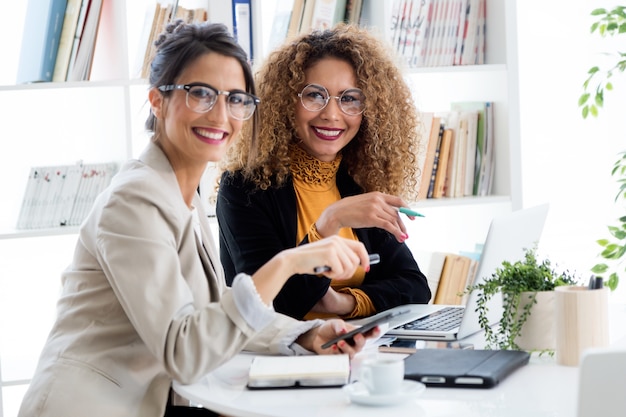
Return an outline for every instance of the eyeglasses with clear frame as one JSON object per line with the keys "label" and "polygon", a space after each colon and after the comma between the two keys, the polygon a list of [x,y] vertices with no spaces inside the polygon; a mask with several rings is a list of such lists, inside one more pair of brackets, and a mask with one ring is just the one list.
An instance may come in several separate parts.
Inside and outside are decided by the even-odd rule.
{"label": "eyeglasses with clear frame", "polygon": [[354,88],[346,90],[339,96],[331,96],[325,87],[317,84],[308,84],[298,95],[304,108],[307,110],[314,112],[320,111],[326,107],[331,98],[336,99],[340,110],[347,115],[354,116],[361,114],[365,108],[365,96],[361,89]]}
{"label": "eyeglasses with clear frame", "polygon": [[246,92],[236,90],[234,91],[222,91],[204,83],[194,83],[182,85],[164,85],[157,87],[160,91],[165,92],[175,90],[186,90],[186,104],[189,109],[197,113],[205,113],[211,110],[217,101],[219,95],[224,95],[226,98],[227,108],[231,117],[238,120],[246,120],[253,116],[256,107],[260,102],[259,98]]}

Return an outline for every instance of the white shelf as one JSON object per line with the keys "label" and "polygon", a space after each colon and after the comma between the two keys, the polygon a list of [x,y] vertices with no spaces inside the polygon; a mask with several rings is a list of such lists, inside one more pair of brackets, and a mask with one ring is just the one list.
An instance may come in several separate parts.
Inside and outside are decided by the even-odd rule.
{"label": "white shelf", "polygon": [[0,233],[0,240],[6,240],[24,238],[31,238],[44,237],[65,235],[78,234],[79,226],[73,226],[71,227],[45,228],[46,229],[28,229],[8,231]]}

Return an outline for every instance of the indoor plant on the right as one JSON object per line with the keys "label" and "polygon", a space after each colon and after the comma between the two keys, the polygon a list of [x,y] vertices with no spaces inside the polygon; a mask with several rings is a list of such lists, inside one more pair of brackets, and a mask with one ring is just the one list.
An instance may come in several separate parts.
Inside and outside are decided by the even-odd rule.
{"label": "indoor plant on the right", "polygon": [[[604,282],[611,290],[615,290],[619,282],[619,276],[626,271],[626,214],[617,219],[617,223],[608,227],[610,237],[597,240],[602,249],[599,255],[603,259],[592,268],[592,272],[601,277],[605,277]],[[626,72],[626,52],[615,51],[617,52],[604,55],[613,59],[613,63],[607,69],[603,70],[598,66],[594,66],[589,69],[587,78],[583,84],[583,93],[579,99],[578,104],[582,109],[582,115],[585,119],[590,115],[597,117],[599,110],[604,104],[604,92],[613,90],[613,75]],[[595,20],[591,26],[591,34],[596,33],[603,37],[626,36],[626,6],[617,6],[612,9],[596,8],[591,13]],[[618,190],[614,202],[626,205],[626,152],[621,152],[612,169],[612,175],[617,178]],[[595,84],[595,88],[591,87],[592,80]]]}
{"label": "indoor plant on the right", "polygon": [[[485,333],[486,348],[493,349],[503,349],[541,351],[553,352],[555,345],[553,321],[554,301],[553,295],[555,287],[563,285],[576,285],[579,281],[574,274],[567,271],[558,273],[553,267],[549,259],[545,259],[540,262],[537,258],[536,249],[525,249],[524,259],[516,262],[503,261],[501,267],[497,268],[491,277],[487,277],[479,283],[467,288],[466,292],[477,291],[478,295],[478,304],[479,322]],[[488,317],[489,301],[495,296],[501,296],[503,309],[499,325],[491,327]],[[529,327],[531,314],[536,313],[540,308],[545,314],[533,321],[541,326],[540,330]],[[522,343],[523,337],[527,340],[538,340],[537,336],[548,336],[548,342],[537,342],[541,345],[533,345],[534,342]]]}

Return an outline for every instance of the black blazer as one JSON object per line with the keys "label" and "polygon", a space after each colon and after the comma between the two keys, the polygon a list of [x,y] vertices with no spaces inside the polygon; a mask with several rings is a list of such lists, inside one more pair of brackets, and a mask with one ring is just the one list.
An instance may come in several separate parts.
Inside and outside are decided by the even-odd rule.
{"label": "black blazer", "polygon": [[[230,286],[236,274],[242,272],[252,274],[278,252],[296,246],[297,221],[295,192],[291,178],[281,188],[271,187],[264,191],[255,188],[253,184],[245,182],[240,173],[225,172],[222,176],[217,199],[216,213],[219,225],[220,256],[224,268],[226,280]],[[381,258],[380,263],[372,266],[359,287],[372,301],[377,311],[382,311],[399,305],[411,303],[427,303],[431,296],[427,281],[406,244],[397,242],[394,236],[384,230],[376,228],[354,229],[358,239],[363,242],[369,253],[379,253]],[[330,284],[330,279],[314,275],[292,275],[274,301],[274,308],[278,311],[298,319],[303,318],[326,292]],[[345,167],[341,164],[337,176],[337,183],[340,194],[344,197],[364,193],[347,173]],[[300,244],[308,242],[307,235]]]}

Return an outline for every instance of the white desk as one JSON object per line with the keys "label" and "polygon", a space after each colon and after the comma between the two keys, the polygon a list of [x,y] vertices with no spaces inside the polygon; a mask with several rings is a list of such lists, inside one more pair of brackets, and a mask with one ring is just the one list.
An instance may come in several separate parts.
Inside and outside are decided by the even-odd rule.
{"label": "white desk", "polygon": [[[539,357],[533,356],[529,364],[510,375],[496,387],[489,389],[461,389],[428,387],[422,395],[411,401],[391,407],[370,407],[352,404],[340,388],[287,389],[252,391],[245,388],[249,364],[253,356],[249,354],[240,354],[195,384],[185,386],[174,383],[174,389],[183,396],[214,411],[235,417],[352,417],[385,416],[438,417],[449,416],[480,417],[576,417],[579,368],[556,365],[554,358],[546,356]],[[624,345],[624,321],[617,319],[626,317],[626,306],[616,306],[611,313],[612,344]],[[375,350],[360,352],[353,361],[353,371],[362,359],[373,355],[383,355]]]}

